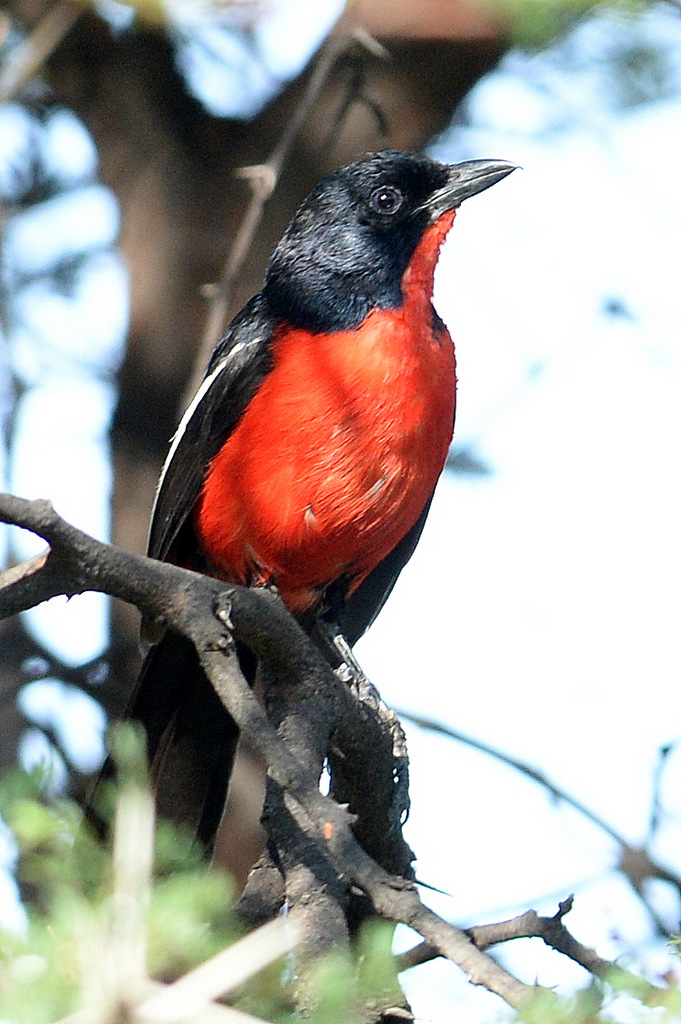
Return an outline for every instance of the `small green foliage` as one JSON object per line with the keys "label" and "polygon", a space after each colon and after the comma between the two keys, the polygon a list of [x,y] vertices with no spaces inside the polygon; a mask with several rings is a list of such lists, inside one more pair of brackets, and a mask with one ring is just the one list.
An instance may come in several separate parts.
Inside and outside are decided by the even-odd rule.
{"label": "small green foliage", "polygon": [[316,992],[317,1000],[314,1024],[336,1024],[339,1020],[351,1024],[358,1020],[357,1010],[359,995],[356,971],[349,950],[337,950],[329,954],[309,968],[306,981],[309,990]]}
{"label": "small green foliage", "polygon": [[24,935],[0,933],[0,1017],[21,1024],[47,1024],[85,1004],[106,1005],[112,989],[112,967],[129,930],[132,943],[142,935],[140,974],[170,981],[232,943],[239,933],[229,912],[234,898],[231,881],[217,871],[209,870],[188,835],[165,823],[156,833],[153,878],[135,874],[144,862],[144,836],[149,835],[149,864],[153,831],[152,801],[147,791],[143,741],[136,730],[126,728],[116,733],[113,746],[118,762],[120,785],[111,786],[108,799],[116,813],[115,855],[94,835],[74,802],[64,799],[46,805],[41,796],[41,779],[16,771],[0,787],[0,814],[13,833],[19,852],[17,872],[28,920]]}
{"label": "small green foliage", "polygon": [[[20,1024],[49,1024],[83,1006],[95,1007],[101,1020],[119,1017],[121,971],[132,971],[133,981],[149,977],[168,983],[230,946],[240,935],[232,913],[233,888],[229,878],[206,866],[190,836],[165,822],[153,834],[153,803],[147,788],[141,737],[133,730],[126,730],[114,741],[121,782],[112,791],[115,827],[113,855],[87,827],[80,809],[66,799],[47,805],[41,797],[41,780],[16,771],[0,786],[0,814],[14,834],[19,851],[18,875],[23,891],[28,923],[23,934],[0,934],[0,1019]],[[392,952],[393,925],[368,921],[350,949],[335,951],[315,962],[303,965],[297,953],[251,978],[233,995],[236,1005],[267,1022],[294,1022],[293,993],[299,994],[304,983],[306,1005],[314,1007],[307,1024],[352,1024],[366,1019],[367,1009],[403,1003]],[[524,1006],[516,1019],[523,1024],[612,1024],[622,1019],[659,1024],[681,1020],[681,993],[675,977],[654,985],[619,966],[606,982],[595,981],[568,1000],[540,990]],[[624,1018],[619,1015],[619,996],[629,1001]]]}
{"label": "small green foliage", "polygon": [[[670,978],[665,986],[656,985],[627,971],[616,968],[606,983],[593,979],[585,988],[569,998],[560,998],[547,990],[537,991],[523,1006],[516,1019],[521,1024],[618,1024],[622,1021],[632,1024],[677,1024],[681,1018],[681,991],[676,978]],[[628,997],[618,1004],[618,996]]]}
{"label": "small green foliage", "polygon": [[31,912],[27,935],[21,940],[14,938],[13,946],[10,937],[4,936],[2,957],[0,961],[0,1015],[19,1024],[48,1024],[77,1007],[80,988],[78,954],[74,933],[80,919],[79,908],[75,900],[68,905],[53,908],[48,918]]}
{"label": "small green foliage", "polygon": [[0,806],[3,818],[13,831],[20,853],[18,877],[24,891],[28,922],[25,935],[0,934],[0,1016],[21,1023],[46,1024],[76,1007],[79,993],[79,945],[81,929],[103,892],[102,875],[108,864],[107,855],[81,826],[83,814],[71,801],[62,800],[49,807],[39,801],[40,781],[19,771],[6,779],[0,791]]}
{"label": "small green foliage", "polygon": [[157,877],[174,874],[178,871],[187,871],[205,867],[205,860],[201,849],[189,832],[169,822],[162,820],[157,823],[155,839],[155,870]]}
{"label": "small green foliage", "polygon": [[153,888],[149,918],[149,972],[155,978],[175,978],[232,943],[241,935],[227,912],[233,903],[233,885],[227,876],[204,866],[177,872],[159,881]]}
{"label": "small green foliage", "polygon": [[594,980],[591,984],[571,998],[560,999],[554,993],[545,991],[537,992],[524,1006],[518,1017],[523,1024],[596,1024],[604,1019],[599,1014],[602,1006],[604,993],[601,985]]}
{"label": "small green foliage", "polygon": [[399,982],[392,949],[395,927],[390,923],[371,919],[363,927],[357,944],[358,964],[358,980],[361,1000],[369,1005],[400,1005],[404,998]]}
{"label": "small green foliage", "polygon": [[108,860],[106,852],[83,826],[83,815],[79,807],[69,800],[59,800],[48,806],[42,802],[40,779],[18,770],[6,777],[0,789],[0,814],[13,833],[21,854],[18,873],[20,884],[40,892],[41,902],[49,901],[62,895],[66,891],[83,896],[92,896]]}
{"label": "small green foliage", "polygon": [[[492,16],[506,25],[510,39],[516,44],[529,49],[534,49],[545,46],[565,33],[578,21],[597,7],[604,9],[601,0],[476,0],[479,6],[488,8]],[[645,5],[643,0],[620,0],[610,5],[619,12],[632,14],[642,10]]]}
{"label": "small green foliage", "polygon": [[630,996],[639,1001],[642,1007],[657,1008],[664,1008],[668,1015],[656,1017],[656,1023],[670,1021],[678,1022],[681,1018],[681,990],[679,973],[660,979],[660,983],[654,985],[645,978],[626,970],[616,968],[608,977],[608,985],[614,994]]}
{"label": "small green foliage", "polygon": [[143,727],[139,723],[132,721],[123,721],[108,733],[108,744],[111,756],[116,764],[120,782],[122,788],[148,785],[148,774],[146,752],[146,739]]}

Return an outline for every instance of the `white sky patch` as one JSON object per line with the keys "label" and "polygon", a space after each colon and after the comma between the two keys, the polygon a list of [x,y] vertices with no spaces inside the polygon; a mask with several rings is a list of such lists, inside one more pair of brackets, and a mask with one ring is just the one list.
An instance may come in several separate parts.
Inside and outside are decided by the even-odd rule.
{"label": "white sky patch", "polygon": [[[345,6],[344,0],[326,0],[322,3],[317,0],[269,0],[264,16],[259,18],[255,28],[258,50],[270,72],[279,79],[284,81],[299,74],[327,36],[332,26],[342,13]],[[291,32],[291,25],[296,25],[295,31]],[[282,38],[286,38],[286,45],[282,45]]]}
{"label": "white sky patch", "polygon": [[59,260],[79,257],[88,250],[108,247],[114,244],[119,230],[119,214],[117,201],[109,189],[96,183],[79,189],[71,190],[28,208],[20,214],[8,218],[4,227],[6,256],[16,274],[36,275],[50,272]]}
{"label": "white sky patch", "polygon": [[279,92],[286,82],[301,72],[344,8],[342,0],[328,0],[324,4],[311,0],[270,0],[254,19],[249,16],[248,5],[225,8],[222,22],[215,19],[215,6],[196,3],[173,4],[168,7],[176,44],[176,62],[192,93],[216,117],[252,118]]}
{"label": "white sky patch", "polygon": [[112,377],[122,358],[128,315],[128,279],[126,270],[118,257],[110,252],[101,252],[94,255],[74,270],[68,290],[61,289],[57,282],[46,276],[38,279],[20,290],[13,303],[13,311],[17,321],[8,338],[14,371],[24,383],[38,385],[54,377],[68,378],[92,376]]}
{"label": "white sky patch", "polygon": [[95,771],[104,759],[104,731],[106,727],[106,717],[100,704],[77,687],[66,684],[57,679],[47,677],[25,685],[19,693],[19,707],[29,720],[40,726],[54,731],[63,749],[68,751],[69,761],[80,771],[85,773]]}
{"label": "white sky patch", "polygon": [[[27,498],[50,498],[58,512],[75,525],[98,538],[105,539],[109,536],[112,472],[106,441],[115,398],[113,387],[93,380],[57,380],[50,384],[29,390],[18,403],[11,455],[10,484],[12,492]],[[108,641],[108,598],[100,594],[88,593],[70,599],[56,598],[25,613],[25,619],[44,645],[69,666],[84,663],[100,656]],[[12,530],[12,549],[19,560],[31,558],[45,547],[44,541],[27,531]]]}
{"label": "white sky patch", "polygon": [[0,928],[11,934],[18,935],[25,934],[28,922],[27,914],[20,902],[20,896],[18,886],[12,874],[0,865]]}
{"label": "white sky patch", "polygon": [[42,133],[41,151],[46,176],[58,179],[66,187],[73,186],[95,175],[98,167],[98,156],[94,141],[81,122],[69,109],[57,108],[49,113]]}

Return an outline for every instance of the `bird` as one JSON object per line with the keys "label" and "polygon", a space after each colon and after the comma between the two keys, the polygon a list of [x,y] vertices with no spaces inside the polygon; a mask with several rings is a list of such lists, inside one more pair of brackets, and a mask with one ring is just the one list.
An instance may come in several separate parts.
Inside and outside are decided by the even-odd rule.
{"label": "bird", "polygon": [[[269,260],[261,290],[235,316],[210,358],[202,384],[180,421],[159,480],[150,525],[147,555],[246,587],[272,587],[337,669],[342,659],[333,652],[349,651],[376,618],[419,540],[453,436],[456,398],[455,350],[449,332],[433,307],[433,278],[440,250],[462,203],[505,178],[517,165],[503,160],[474,160],[448,165],[421,154],[390,150],[366,155],[326,176],[301,204]],[[187,824],[207,851],[212,850],[224,808],[238,731],[209,684],[190,641],[169,630],[148,652],[126,715],[144,724],[159,813]],[[244,671],[253,673],[253,657],[242,651]]]}

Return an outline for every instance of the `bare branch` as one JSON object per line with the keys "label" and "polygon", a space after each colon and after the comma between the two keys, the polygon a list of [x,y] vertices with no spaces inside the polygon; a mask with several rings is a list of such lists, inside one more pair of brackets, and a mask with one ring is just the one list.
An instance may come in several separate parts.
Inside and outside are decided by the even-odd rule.
{"label": "bare branch", "polygon": [[[496,945],[517,939],[530,938],[541,938],[546,945],[568,957],[596,977],[618,988],[634,994],[649,1006],[667,1005],[668,993],[663,989],[601,957],[591,948],[578,941],[564,925],[563,919],[572,908],[575,897],[569,896],[559,904],[558,910],[554,916],[540,916],[533,908],[514,918],[498,922],[470,927],[465,932],[478,949],[484,950]],[[432,960],[439,955],[436,947],[429,943],[421,943],[396,958],[398,970],[402,971]]]}
{"label": "bare branch", "polygon": [[32,32],[17,48],[0,72],[0,103],[6,102],[14,97],[29,78],[36,73],[57,47],[70,30],[84,8],[78,4],[61,0],[48,10]]}
{"label": "bare branch", "polygon": [[[267,763],[269,777],[296,803],[307,841],[334,867],[337,877],[365,892],[379,917],[408,924],[465,972],[473,984],[485,986],[517,1008],[537,990],[520,982],[478,948],[465,933],[448,924],[422,904],[413,883],[385,871],[361,846],[352,831],[354,818],[350,811],[319,792],[318,783],[322,742],[319,737],[306,762],[302,763],[289,750],[237,668],[232,633],[254,650],[273,670],[284,686],[317,691],[329,732],[343,710],[355,709],[358,730],[366,729],[367,705],[361,705],[358,713],[355,700],[274,593],[230,586],[187,570],[128,553],[96,541],[63,521],[48,502],[0,496],[0,520],[30,528],[52,545],[42,567],[0,589],[0,616],[11,614],[56,593],[77,593],[87,589],[104,591],[136,605],[144,613],[193,640],[203,666],[228,711]],[[271,829],[287,825],[269,821]],[[30,579],[30,593],[21,585]]]}
{"label": "bare branch", "polygon": [[[561,801],[572,807],[599,828],[618,845],[620,852],[617,867],[625,876],[641,900],[660,934],[666,936],[670,935],[668,929],[645,896],[643,885],[647,879],[655,878],[670,883],[681,896],[681,877],[654,861],[645,847],[632,847],[621,833],[588,807],[554,782],[540,770],[529,764],[513,757],[494,747],[431,719],[398,709],[399,716],[412,722],[418,726],[445,736],[485,753],[516,770],[544,787],[554,799]],[[664,752],[661,756],[660,765],[664,760]]]}

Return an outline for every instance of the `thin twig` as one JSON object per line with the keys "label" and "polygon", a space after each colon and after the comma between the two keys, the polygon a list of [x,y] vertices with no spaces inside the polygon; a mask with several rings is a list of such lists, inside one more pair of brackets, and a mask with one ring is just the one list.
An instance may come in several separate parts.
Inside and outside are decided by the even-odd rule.
{"label": "thin twig", "polygon": [[662,806],[660,796],[660,792],[663,774],[670,755],[674,751],[675,743],[670,743],[662,746],[659,750],[653,778],[653,789],[651,801],[651,809],[650,820],[648,830],[648,840],[651,841],[659,826]]}
{"label": "thin twig", "polygon": [[408,720],[419,727],[442,735],[480,751],[513,768],[542,786],[556,799],[568,803],[600,828],[619,845],[626,845],[626,839],[604,820],[552,781],[540,770],[525,762],[515,758],[494,747],[475,738],[434,720],[403,709],[396,709],[400,718]]}
{"label": "thin twig", "polygon": [[[382,142],[389,139],[390,134],[388,121],[378,101],[374,100],[367,92],[365,88],[365,65],[359,53],[354,59],[354,65],[351,69],[351,79],[340,106],[330,124],[322,142],[321,148],[324,153],[331,148],[351,108],[356,104],[364,105],[373,115],[377,124]],[[388,59],[390,55],[388,51],[378,43],[380,48],[377,53],[370,44],[377,42],[370,37],[361,37],[358,32],[357,37],[371,53],[384,59]]]}
{"label": "thin twig", "polygon": [[[577,963],[594,976],[617,988],[635,995],[649,1006],[668,1005],[668,992],[612,962],[601,957],[591,948],[578,941],[564,925],[563,918],[573,908],[574,896],[569,896],[559,904],[558,910],[554,916],[543,916],[531,909],[511,919],[467,928],[466,933],[479,949],[483,950],[513,940],[527,938],[541,938],[546,945]],[[420,943],[396,958],[398,970],[403,971],[430,961],[440,955],[430,943]]]}
{"label": "thin twig", "polygon": [[70,30],[82,12],[83,7],[75,3],[58,0],[45,14],[31,33],[18,47],[0,71],[0,103],[6,102],[14,97],[29,78],[34,75],[51,55]]}
{"label": "thin twig", "polygon": [[632,846],[615,828],[580,801],[554,782],[539,769],[471,736],[429,718],[416,715],[409,711],[396,709],[399,716],[422,728],[442,735],[480,751],[513,768],[545,788],[553,798],[569,805],[598,827],[618,845],[620,853],[616,867],[625,876],[641,900],[660,935],[669,936],[669,930],[646,898],[643,889],[643,882],[648,878],[655,878],[672,884],[681,896],[681,878],[653,860],[645,848]]}

